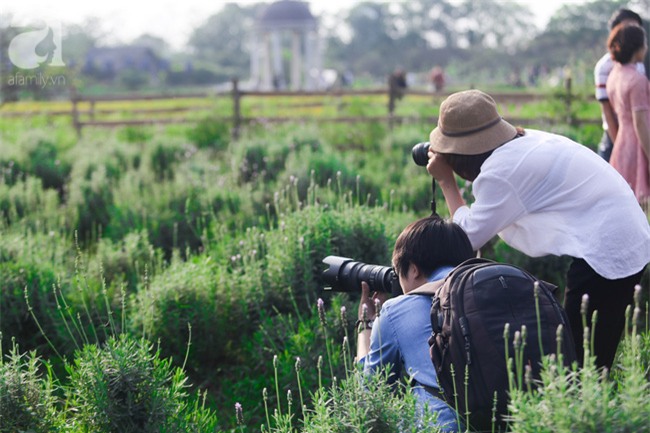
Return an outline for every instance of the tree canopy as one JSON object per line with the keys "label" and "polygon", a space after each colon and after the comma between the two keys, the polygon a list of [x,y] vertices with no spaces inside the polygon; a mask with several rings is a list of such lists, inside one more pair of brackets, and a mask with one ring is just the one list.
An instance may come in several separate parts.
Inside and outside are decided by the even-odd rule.
{"label": "tree canopy", "polygon": [[[436,65],[444,66],[455,65],[458,73],[471,74],[477,71],[496,73],[513,69],[520,70],[532,65],[543,65],[549,69],[562,67],[569,63],[583,63],[591,65],[602,54],[608,30],[607,22],[612,13],[619,7],[636,7],[638,11],[650,10],[649,0],[630,2],[619,0],[595,0],[584,3],[568,3],[559,9],[544,29],[535,27],[532,13],[526,4],[515,1],[483,0],[479,2],[468,0],[412,0],[405,2],[363,1],[330,17],[321,17],[322,34],[326,35],[325,66],[381,79],[397,68],[423,72]],[[195,30],[190,40],[190,45],[200,59],[247,76],[249,59],[247,45],[254,20],[263,4],[246,5],[228,4]]]}

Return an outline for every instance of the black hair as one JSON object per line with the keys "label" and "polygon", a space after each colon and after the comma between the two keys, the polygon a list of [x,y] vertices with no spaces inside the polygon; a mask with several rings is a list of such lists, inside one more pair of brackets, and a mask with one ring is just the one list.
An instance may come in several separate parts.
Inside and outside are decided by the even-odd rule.
{"label": "black hair", "polygon": [[402,276],[407,274],[410,264],[415,264],[425,275],[430,275],[438,268],[445,265],[456,266],[466,260],[475,256],[471,243],[464,230],[457,224],[437,216],[431,216],[415,221],[407,226],[398,237],[394,247],[392,260],[395,271]]}
{"label": "black hair", "polygon": [[613,29],[622,22],[628,20],[634,20],[638,22],[639,26],[643,26],[642,18],[635,12],[631,10],[622,8],[614,12],[610,19],[608,24],[611,31]]}
{"label": "black hair", "polygon": [[632,58],[637,51],[644,46],[646,39],[645,31],[640,26],[620,24],[613,29],[610,34],[607,43],[611,57],[616,61],[622,64],[626,64],[631,62]]}

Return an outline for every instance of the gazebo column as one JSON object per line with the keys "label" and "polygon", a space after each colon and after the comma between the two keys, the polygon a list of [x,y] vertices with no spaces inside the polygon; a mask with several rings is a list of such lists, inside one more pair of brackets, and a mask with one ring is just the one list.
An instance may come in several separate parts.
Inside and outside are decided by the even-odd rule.
{"label": "gazebo column", "polygon": [[273,76],[272,80],[274,89],[280,89],[284,87],[285,83],[285,79],[283,70],[282,57],[281,36],[278,31],[273,31],[271,35],[272,46],[273,60]]}
{"label": "gazebo column", "polygon": [[260,64],[260,58],[261,56],[259,44],[259,35],[256,33],[254,33],[251,38],[250,72],[251,82],[254,88],[259,88],[261,83]]}
{"label": "gazebo column", "polygon": [[302,32],[296,30],[292,32],[292,55],[291,86],[292,90],[300,90],[302,85],[302,46],[301,42]]}
{"label": "gazebo column", "polygon": [[262,78],[261,83],[261,88],[264,90],[269,90],[273,88],[272,81],[272,69],[271,65],[270,44],[270,38],[268,33],[263,33],[262,49],[260,53],[261,57],[261,63],[262,69],[261,74]]}
{"label": "gazebo column", "polygon": [[319,82],[319,74],[320,74],[315,65],[314,46],[316,42],[315,33],[316,32],[310,31],[305,33],[305,55],[306,59],[305,64],[304,73],[306,77],[306,84],[305,88],[308,90],[313,90],[317,89]]}
{"label": "gazebo column", "polygon": [[321,87],[322,59],[321,44],[321,39],[318,34],[317,29],[313,33],[314,37],[313,44],[313,49],[315,53],[314,56],[314,68],[316,75],[316,86],[319,90]]}

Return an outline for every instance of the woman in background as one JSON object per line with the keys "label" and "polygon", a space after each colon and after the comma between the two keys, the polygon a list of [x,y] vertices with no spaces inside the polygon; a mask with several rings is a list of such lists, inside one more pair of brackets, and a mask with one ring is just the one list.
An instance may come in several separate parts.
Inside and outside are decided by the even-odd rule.
{"label": "woman in background", "polygon": [[639,203],[647,210],[650,196],[650,85],[645,75],[639,73],[635,65],[644,60],[648,47],[644,29],[634,24],[620,24],[612,30],[608,39],[608,48],[615,64],[607,81],[607,91],[610,102],[618,120],[618,131],[615,138],[610,163],[625,179],[632,188]]}

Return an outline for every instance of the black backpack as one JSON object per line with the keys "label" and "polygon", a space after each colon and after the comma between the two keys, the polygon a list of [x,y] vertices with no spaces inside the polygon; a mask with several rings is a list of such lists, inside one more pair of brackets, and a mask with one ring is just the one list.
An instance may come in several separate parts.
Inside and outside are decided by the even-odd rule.
{"label": "black backpack", "polygon": [[[507,413],[509,383],[504,334],[505,325],[509,323],[508,358],[514,358],[513,335],[525,325],[527,333],[523,359],[525,365],[531,366],[533,378],[538,379],[543,354],[557,353],[557,332],[559,324],[563,325],[562,351],[565,364],[569,365],[577,359],[566,314],[554,295],[556,286],[540,280],[516,266],[494,262],[486,259],[469,259],[453,269],[444,280],[427,284],[411,292],[415,294],[433,295],[431,312],[432,334],[429,340],[431,358],[436,369],[442,398],[476,431],[491,431],[496,392],[496,426],[500,429],[505,426],[504,417]],[[540,342],[535,295],[534,282],[537,281],[542,353],[540,355]],[[469,411],[469,419],[464,418]],[[468,382],[466,386],[466,368]]]}

